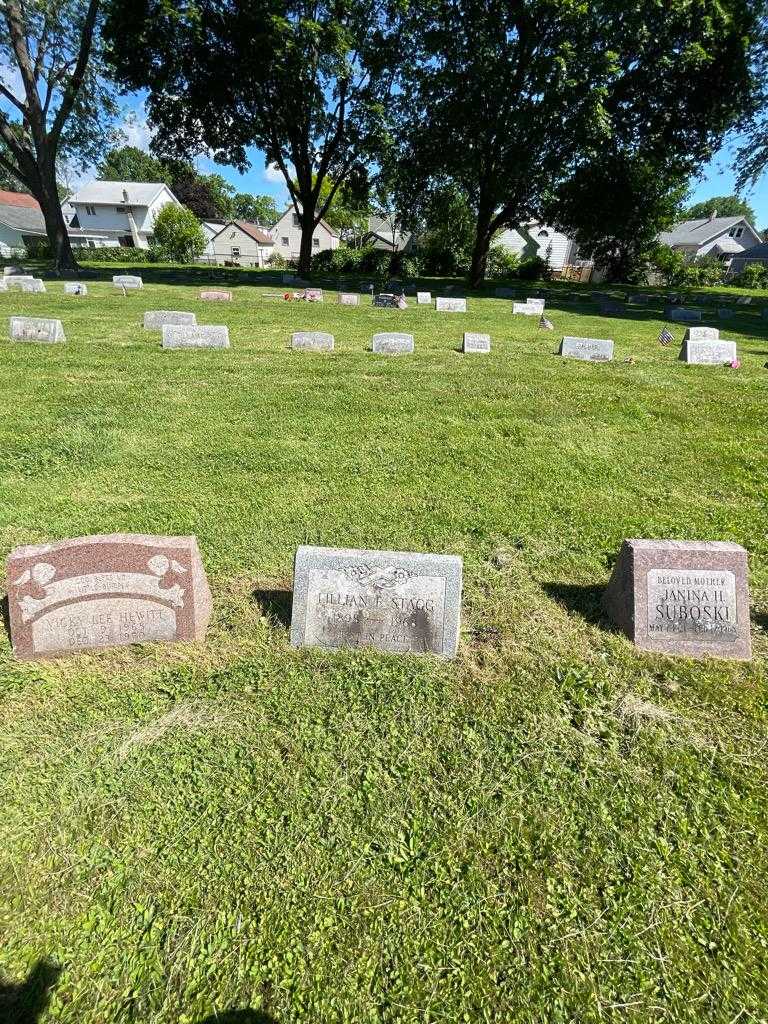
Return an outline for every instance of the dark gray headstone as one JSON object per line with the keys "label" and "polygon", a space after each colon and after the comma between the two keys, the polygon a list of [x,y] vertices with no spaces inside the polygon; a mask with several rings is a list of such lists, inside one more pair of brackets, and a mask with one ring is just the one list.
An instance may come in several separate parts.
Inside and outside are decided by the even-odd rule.
{"label": "dark gray headstone", "polygon": [[735,543],[628,539],[623,542],[603,603],[606,611],[615,624],[627,634],[637,647],[644,650],[695,657],[713,656],[749,661],[751,655],[747,551]]}
{"label": "dark gray headstone", "polygon": [[665,315],[669,320],[681,322],[700,322],[702,317],[702,310],[695,310],[678,307],[668,307],[665,311]]}
{"label": "dark gray headstone", "polygon": [[296,553],[290,642],[296,647],[313,646],[336,648],[371,646],[392,653],[431,653],[452,659],[456,655],[460,625],[462,578],[462,560],[457,556],[301,546]]}

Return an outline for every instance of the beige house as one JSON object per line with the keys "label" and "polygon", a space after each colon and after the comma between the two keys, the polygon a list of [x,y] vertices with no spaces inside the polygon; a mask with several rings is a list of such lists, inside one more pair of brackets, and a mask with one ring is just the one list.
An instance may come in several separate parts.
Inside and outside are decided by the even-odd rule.
{"label": "beige house", "polygon": [[[274,252],[288,260],[298,260],[300,253],[301,227],[297,213],[291,205],[270,231],[275,247]],[[338,248],[340,240],[338,234],[322,219],[313,230],[313,254],[326,250],[333,250]]]}
{"label": "beige house", "polygon": [[274,243],[268,232],[254,223],[239,220],[228,222],[209,240],[206,249],[206,256],[219,264],[232,264],[242,266],[263,267],[268,263],[275,248]]}

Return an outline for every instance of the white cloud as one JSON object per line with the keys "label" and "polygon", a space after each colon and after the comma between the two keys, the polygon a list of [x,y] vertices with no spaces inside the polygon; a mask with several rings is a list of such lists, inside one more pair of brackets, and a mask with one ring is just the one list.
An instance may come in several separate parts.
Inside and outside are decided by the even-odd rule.
{"label": "white cloud", "polygon": [[144,114],[138,111],[133,110],[129,110],[126,114],[124,122],[119,128],[125,138],[126,144],[144,150],[148,150],[151,137],[151,133]]}
{"label": "white cloud", "polygon": [[273,183],[277,183],[284,184],[284,178],[282,173],[277,164],[270,164],[264,169],[263,176],[266,181]]}

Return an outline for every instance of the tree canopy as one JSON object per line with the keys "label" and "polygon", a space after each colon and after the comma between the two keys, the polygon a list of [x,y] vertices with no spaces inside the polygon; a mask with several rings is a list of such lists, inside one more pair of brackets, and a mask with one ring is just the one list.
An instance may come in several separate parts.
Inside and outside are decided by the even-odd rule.
{"label": "tree canopy", "polygon": [[688,219],[697,219],[710,217],[714,214],[723,217],[745,217],[751,225],[755,226],[756,216],[754,210],[748,201],[736,195],[712,197],[689,206],[683,212],[683,218]]}
{"label": "tree canopy", "polygon": [[246,169],[246,147],[257,145],[281,171],[302,227],[300,267],[307,271],[311,262],[313,229],[332,204],[334,189],[321,199],[323,184],[330,177],[338,190],[360,164],[377,152],[384,129],[384,113],[391,85],[391,62],[397,48],[378,0],[267,0],[256,5],[248,0],[191,0],[179,8],[162,0],[134,0],[112,3],[107,30],[111,43],[111,60],[121,82],[129,87],[149,89],[149,123],[162,134],[164,146],[174,145],[180,155],[210,151],[215,160]]}
{"label": "tree canopy", "polygon": [[6,106],[0,108],[0,169],[13,181],[20,181],[40,204],[57,272],[76,267],[61,209],[56,176],[57,165],[61,162],[85,168],[95,161],[110,141],[113,119],[117,109],[112,93],[104,81],[100,31],[102,8],[100,0],[1,0],[0,15],[0,98]]}
{"label": "tree canopy", "polygon": [[592,162],[630,160],[638,153],[669,177],[685,178],[707,159],[747,102],[750,88],[749,37],[755,23],[757,0],[668,0],[663,4],[618,5],[606,0],[577,5],[567,0],[526,0],[512,5],[503,0],[411,0],[399,38],[408,57],[401,69],[395,144],[389,158],[401,172],[398,176],[401,204],[415,208],[428,202],[430,191],[452,181],[464,192],[477,217],[471,276],[475,283],[482,279],[488,247],[496,229],[540,216],[552,194]]}

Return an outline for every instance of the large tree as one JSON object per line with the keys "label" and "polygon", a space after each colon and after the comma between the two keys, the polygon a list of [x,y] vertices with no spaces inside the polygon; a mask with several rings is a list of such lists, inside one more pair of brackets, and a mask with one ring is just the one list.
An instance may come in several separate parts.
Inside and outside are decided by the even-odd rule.
{"label": "large tree", "polygon": [[144,182],[164,182],[170,185],[172,178],[170,170],[160,159],[135,146],[125,145],[108,151],[97,167],[97,175],[100,180]]}
{"label": "large tree", "polygon": [[259,224],[271,228],[281,216],[273,197],[265,194],[255,195],[244,193],[236,193],[232,199],[233,214],[234,218]]}
{"label": "large tree", "polygon": [[[123,84],[149,89],[149,121],[167,146],[173,143],[182,154],[210,151],[217,162],[230,163],[242,170],[248,166],[246,148],[255,144],[281,172],[302,228],[299,267],[305,273],[311,265],[313,230],[354,168],[378,149],[391,82],[390,62],[397,49],[378,0],[190,0],[181,7],[164,0],[113,0],[107,31],[113,44],[111,58]],[[323,185],[329,177],[335,183],[323,198]]]}
{"label": "large tree", "polygon": [[754,210],[748,201],[736,195],[728,195],[726,196],[717,196],[691,205],[683,211],[683,216],[687,219],[702,219],[710,217],[714,214],[725,217],[745,217],[750,224],[754,226],[756,218]]}
{"label": "large tree", "polygon": [[64,161],[84,167],[94,162],[109,137],[108,125],[117,108],[101,78],[100,31],[101,0],[0,0],[0,98],[5,102],[0,111],[0,167],[13,179],[20,180],[40,204],[57,274],[76,268],[60,203],[56,174],[57,162]]}
{"label": "large tree", "polygon": [[576,3],[566,0],[411,0],[400,41],[410,55],[402,70],[396,150],[401,195],[412,207],[428,201],[430,189],[453,182],[461,188],[475,211],[477,222],[470,277],[475,285],[483,278],[488,249],[496,229],[541,216],[548,195],[571,177],[581,165],[601,159],[601,153],[642,154],[660,166],[662,155],[675,175],[691,171],[709,155],[744,104],[749,91],[748,48],[758,0],[667,0],[663,3],[617,4],[611,0]]}

